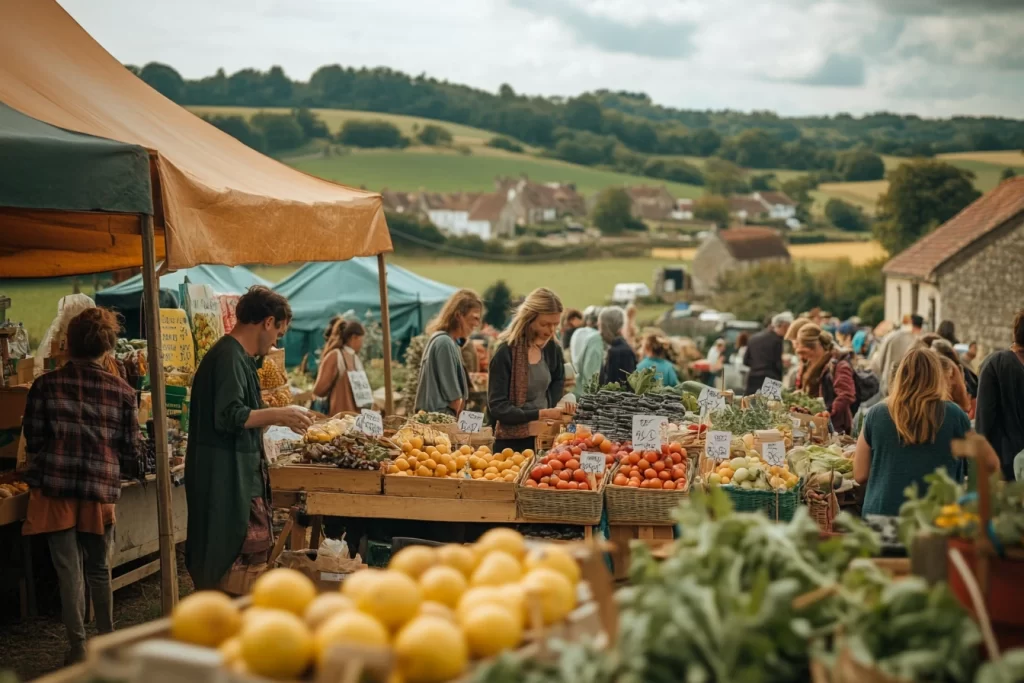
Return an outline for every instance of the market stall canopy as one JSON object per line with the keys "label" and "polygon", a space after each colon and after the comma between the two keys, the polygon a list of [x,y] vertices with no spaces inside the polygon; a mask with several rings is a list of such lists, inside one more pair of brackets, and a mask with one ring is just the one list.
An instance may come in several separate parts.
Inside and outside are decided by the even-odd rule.
{"label": "market stall canopy", "polygon": [[[162,308],[180,308],[178,288],[187,278],[191,284],[204,284],[212,286],[216,294],[243,294],[253,285],[271,286],[270,282],[265,280],[243,266],[230,267],[215,265],[202,265],[165,274],[160,277],[160,299]],[[143,283],[141,275],[137,275],[114,286],[98,291],[95,296],[96,305],[117,309],[124,317],[124,328],[126,336],[133,338],[140,336]]]}
{"label": "market stall canopy", "polygon": [[[273,288],[288,299],[293,312],[293,320],[285,339],[286,358],[290,367],[300,363],[304,355],[309,354],[310,367],[315,368],[313,352],[323,344],[323,332],[332,316],[352,310],[361,321],[380,319],[377,260],[372,258],[359,258],[344,262],[320,262],[307,264]],[[402,349],[411,338],[423,332],[427,323],[441,308],[456,288],[425,278],[393,264],[387,264],[388,299],[394,352]]]}
{"label": "market stall canopy", "polygon": [[[0,101],[26,115],[61,128],[143,147],[150,151],[153,169],[155,224],[165,229],[167,268],[177,270],[202,263],[232,265],[247,263],[281,264],[316,259],[340,260],[392,251],[380,194],[352,189],[299,172],[253,150],[165,98],[127,70],[107,52],[53,0],[0,0]],[[89,268],[56,264],[46,276],[90,272]],[[53,246],[50,239],[17,247],[23,251]]]}
{"label": "market stall canopy", "polygon": [[84,263],[102,270],[136,264],[140,257],[141,240],[137,234],[137,214],[153,214],[148,152],[142,147],[61,129],[25,115],[0,103],[0,157],[3,161],[3,180],[0,184],[0,271],[7,277],[40,276],[73,269]]}

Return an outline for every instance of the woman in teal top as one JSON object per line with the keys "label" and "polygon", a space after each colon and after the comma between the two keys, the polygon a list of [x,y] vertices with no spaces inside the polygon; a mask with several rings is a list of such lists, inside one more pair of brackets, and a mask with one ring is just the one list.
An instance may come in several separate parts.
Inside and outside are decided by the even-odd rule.
{"label": "woman in teal top", "polygon": [[966,463],[953,457],[951,444],[954,439],[964,438],[971,430],[969,418],[961,408],[949,400],[950,392],[938,355],[929,349],[917,348],[907,353],[895,373],[887,401],[874,406],[868,413],[858,441],[854,461],[854,477],[858,484],[866,485],[862,514],[896,516],[904,500],[904,489],[915,483],[923,490],[925,486],[924,477],[942,466],[956,481],[962,481],[966,472]]}
{"label": "woman in teal top", "polygon": [[644,339],[642,347],[643,359],[637,364],[637,371],[644,370],[651,367],[655,368],[657,378],[666,386],[676,386],[679,382],[672,358],[673,354],[670,342],[665,338],[655,333],[650,333]]}

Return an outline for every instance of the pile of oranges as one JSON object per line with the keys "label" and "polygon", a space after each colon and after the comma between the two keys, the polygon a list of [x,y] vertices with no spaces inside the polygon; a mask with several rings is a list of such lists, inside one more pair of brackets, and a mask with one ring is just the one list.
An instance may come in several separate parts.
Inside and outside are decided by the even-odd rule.
{"label": "pile of oranges", "polygon": [[531,449],[522,453],[507,449],[493,454],[488,446],[475,448],[465,445],[452,452],[445,444],[424,447],[417,437],[402,445],[403,454],[387,467],[388,475],[446,478],[468,478],[512,483],[518,477],[522,464],[534,455]]}
{"label": "pile of oranges", "polygon": [[[476,451],[469,455],[468,463],[470,476],[474,479],[480,479],[493,481],[514,482],[518,476],[524,462],[534,455],[533,450],[527,449],[521,453],[507,448],[499,453],[493,454],[487,446],[481,446]],[[468,450],[472,451],[471,447],[463,445],[462,450],[463,454]]]}
{"label": "pile of oranges", "polygon": [[687,488],[687,455],[685,450],[679,443],[663,444],[660,453],[653,451],[631,451],[620,459],[620,467],[613,480],[613,485],[646,488],[674,490]]}

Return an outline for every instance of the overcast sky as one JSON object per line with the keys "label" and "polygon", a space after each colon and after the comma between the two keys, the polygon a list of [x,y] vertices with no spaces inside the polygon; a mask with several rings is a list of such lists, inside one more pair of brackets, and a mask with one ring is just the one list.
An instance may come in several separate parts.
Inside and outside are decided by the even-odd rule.
{"label": "overcast sky", "polygon": [[165,62],[190,79],[208,75],[221,66],[229,73],[242,68],[281,65],[291,77],[304,80],[320,65],[385,66],[413,74],[421,73],[493,91],[505,82],[521,93],[566,96],[600,88],[647,92],[657,103],[684,108],[770,109],[785,114],[894,111],[930,116],[958,114],[995,115],[1024,118],[1024,0],[440,0],[58,0],[107,50],[124,63]]}

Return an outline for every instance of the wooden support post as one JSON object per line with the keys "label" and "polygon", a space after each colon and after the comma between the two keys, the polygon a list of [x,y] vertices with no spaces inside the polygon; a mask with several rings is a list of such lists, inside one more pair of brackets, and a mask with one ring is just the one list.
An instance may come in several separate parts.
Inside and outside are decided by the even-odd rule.
{"label": "wooden support post", "polygon": [[156,250],[154,229],[152,216],[142,214],[143,280],[148,357],[155,443],[158,532],[160,550],[161,596],[162,613],[168,617],[178,600],[178,582],[173,529],[171,485],[168,452],[167,414],[159,313],[159,281],[156,271]]}
{"label": "wooden support post", "polygon": [[391,362],[392,358],[390,320],[388,300],[387,279],[385,257],[382,252],[377,257],[379,276],[381,321],[383,338],[384,359],[385,409],[385,416],[394,414]]}

